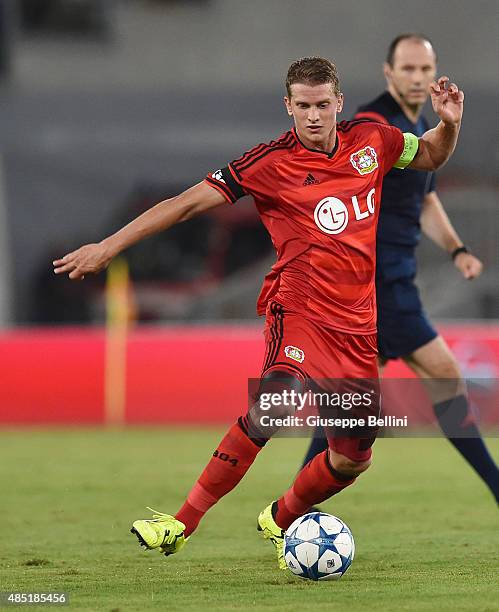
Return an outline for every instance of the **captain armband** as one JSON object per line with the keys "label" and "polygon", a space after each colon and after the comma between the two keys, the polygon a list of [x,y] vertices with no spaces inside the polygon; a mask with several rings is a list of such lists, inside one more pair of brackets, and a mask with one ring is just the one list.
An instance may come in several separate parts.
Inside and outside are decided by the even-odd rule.
{"label": "captain armband", "polygon": [[403,133],[404,143],[403,150],[401,155],[393,167],[400,169],[404,169],[412,162],[418,151],[419,145],[419,139],[414,134],[410,133]]}

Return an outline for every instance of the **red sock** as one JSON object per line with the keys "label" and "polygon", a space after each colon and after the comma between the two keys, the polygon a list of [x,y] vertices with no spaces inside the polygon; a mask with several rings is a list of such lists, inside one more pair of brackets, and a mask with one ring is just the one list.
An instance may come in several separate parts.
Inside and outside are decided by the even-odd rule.
{"label": "red sock", "polygon": [[197,527],[201,519],[209,509],[238,484],[252,464],[262,447],[252,442],[236,422],[230,429],[222,440],[196,483],[189,493],[186,501],[175,517],[186,525],[185,536],[190,535]]}
{"label": "red sock", "polygon": [[294,520],[307,513],[311,507],[324,501],[353,483],[356,479],[344,480],[340,479],[330,466],[328,458],[328,449],[313,458],[298,474],[291,488],[278,500],[275,521],[282,529],[287,529]]}

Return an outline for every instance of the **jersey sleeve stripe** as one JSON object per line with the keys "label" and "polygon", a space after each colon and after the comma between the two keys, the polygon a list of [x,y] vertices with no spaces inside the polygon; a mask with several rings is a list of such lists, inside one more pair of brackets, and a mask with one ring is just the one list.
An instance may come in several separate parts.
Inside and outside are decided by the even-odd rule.
{"label": "jersey sleeve stripe", "polygon": [[372,111],[365,111],[363,112],[359,112],[354,116],[354,120],[357,119],[367,119],[381,123],[388,124],[389,126],[389,121],[382,115],[376,112]]}
{"label": "jersey sleeve stripe", "polygon": [[233,166],[230,162],[228,166],[229,170],[233,176],[234,180],[239,184],[240,183],[242,183],[243,179],[242,177],[236,169]]}
{"label": "jersey sleeve stripe", "polygon": [[247,162],[243,165],[236,166],[237,168],[233,166],[235,171],[237,169],[237,175],[240,179],[240,172],[245,170],[252,166],[255,163],[267,155],[274,152],[278,150],[288,149],[294,147],[294,139],[286,144],[273,146],[272,148],[267,149],[262,152],[257,156]]}
{"label": "jersey sleeve stripe", "polygon": [[269,143],[262,143],[254,147],[245,153],[240,157],[234,160],[233,164],[234,163],[238,164],[248,159],[252,156],[260,152],[265,148],[280,144],[289,138],[291,131],[289,131],[280,136],[277,140],[273,140]]}
{"label": "jersey sleeve stripe", "polygon": [[206,177],[204,180],[212,187],[221,193],[230,203],[234,203],[237,199],[230,191],[226,186],[210,177]]}
{"label": "jersey sleeve stripe", "polygon": [[339,123],[337,127],[338,131],[345,133],[349,132],[350,130],[359,125],[366,123],[372,123],[372,119],[363,118],[355,119],[351,121],[343,121]]}
{"label": "jersey sleeve stripe", "polygon": [[272,150],[276,148],[273,144],[272,148],[270,145],[261,145],[254,149],[243,159],[238,161],[232,162],[234,168],[239,171],[244,169],[250,166],[255,159],[259,159],[261,154]]}
{"label": "jersey sleeve stripe", "polygon": [[256,146],[250,150],[246,152],[240,157],[236,159],[231,163],[236,164],[242,163],[247,159],[264,149],[267,145],[263,143],[260,143],[262,144]]}
{"label": "jersey sleeve stripe", "polygon": [[273,141],[269,144],[262,144],[252,149],[240,158],[236,159],[232,163],[233,168],[239,172],[250,166],[257,159],[261,158],[262,154],[280,148],[293,142],[293,137],[291,132],[287,132],[285,135],[276,141]]}
{"label": "jersey sleeve stripe", "polygon": [[233,167],[232,163],[229,163],[228,167],[231,172],[235,177],[237,181],[242,182],[242,177],[239,173],[235,167]]}

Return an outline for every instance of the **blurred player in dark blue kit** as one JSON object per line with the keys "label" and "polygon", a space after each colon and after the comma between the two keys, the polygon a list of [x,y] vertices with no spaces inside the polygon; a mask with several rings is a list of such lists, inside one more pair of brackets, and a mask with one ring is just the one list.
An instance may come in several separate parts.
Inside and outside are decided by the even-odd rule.
{"label": "blurred player in dark blue kit", "polygon": [[[499,470],[488,452],[470,412],[465,386],[458,363],[443,338],[439,335],[425,315],[414,280],[416,273],[415,249],[419,243],[421,230],[435,243],[449,254],[455,265],[465,278],[470,280],[481,275],[482,263],[468,251],[454,229],[435,190],[435,174],[422,171],[403,171],[393,168],[384,178],[377,237],[376,293],[377,297],[379,366],[381,371],[388,360],[401,358],[424,381],[434,407],[435,414],[445,435],[489,487],[499,503]],[[362,118],[395,126],[402,130],[420,136],[430,127],[421,113],[429,94],[429,85],[436,75],[436,56],[431,43],[426,37],[418,34],[403,34],[394,39],[390,45],[384,67],[387,90],[373,101],[359,108],[354,119]],[[317,429],[304,461],[304,465],[327,447],[327,438]],[[442,385],[442,379],[453,381]]]}

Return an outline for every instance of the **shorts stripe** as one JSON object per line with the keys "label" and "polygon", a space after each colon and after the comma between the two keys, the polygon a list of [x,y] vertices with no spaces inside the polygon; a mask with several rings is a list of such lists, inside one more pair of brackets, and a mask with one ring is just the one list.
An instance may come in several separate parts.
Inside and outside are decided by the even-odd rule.
{"label": "shorts stripe", "polygon": [[275,359],[275,351],[278,341],[279,337],[278,320],[275,311],[274,307],[275,303],[271,303],[271,312],[273,316],[273,321],[272,325],[270,329],[271,337],[271,341],[268,346],[267,355],[263,367],[264,372],[270,365],[273,359]]}
{"label": "shorts stripe", "polygon": [[262,370],[265,370],[267,366],[275,339],[274,328],[275,326],[274,321],[270,327],[269,331],[271,338],[271,340],[267,343],[264,361],[262,368]]}
{"label": "shorts stripe", "polygon": [[268,345],[266,350],[266,354],[262,370],[265,371],[268,366],[274,346],[276,341],[275,320],[270,328],[271,339]]}
{"label": "shorts stripe", "polygon": [[276,325],[276,342],[272,356],[269,363],[267,367],[270,367],[275,361],[279,352],[281,346],[284,333],[283,327],[284,314],[282,306],[278,302],[273,302],[270,309],[274,311]]}
{"label": "shorts stripe", "polygon": [[271,302],[270,310],[274,318],[270,331],[272,336],[272,340],[269,346],[267,357],[263,366],[263,372],[264,372],[274,365],[282,344],[284,333],[284,312],[281,304],[275,302]]}

